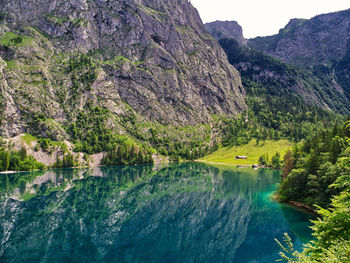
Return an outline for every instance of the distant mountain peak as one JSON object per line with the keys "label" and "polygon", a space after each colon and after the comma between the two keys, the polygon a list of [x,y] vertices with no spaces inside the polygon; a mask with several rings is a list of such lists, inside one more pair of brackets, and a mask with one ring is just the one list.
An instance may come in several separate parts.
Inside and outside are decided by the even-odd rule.
{"label": "distant mountain peak", "polygon": [[264,37],[259,37],[249,40],[249,45],[254,48],[292,64],[304,66],[310,66],[329,62],[332,60],[339,60],[345,54],[347,43],[350,39],[350,9],[342,11],[319,15],[309,19],[299,19],[295,18],[290,20],[288,24],[275,35]]}
{"label": "distant mountain peak", "polygon": [[218,40],[226,38],[232,38],[242,45],[246,45],[248,42],[248,40],[244,38],[243,34],[243,30],[241,26],[235,21],[220,21],[218,20],[210,23],[206,23],[205,26],[208,31],[214,38]]}

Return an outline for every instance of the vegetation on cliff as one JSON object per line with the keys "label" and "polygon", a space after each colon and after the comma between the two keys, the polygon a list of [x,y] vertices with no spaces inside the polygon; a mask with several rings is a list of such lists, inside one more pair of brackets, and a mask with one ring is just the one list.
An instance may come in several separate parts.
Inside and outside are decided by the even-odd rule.
{"label": "vegetation on cliff", "polygon": [[[267,125],[275,125],[271,128],[280,128],[276,123],[276,117],[283,117],[288,119],[292,114],[292,126],[297,127],[303,123],[309,122],[314,123],[318,121],[326,120],[331,117],[327,108],[339,113],[349,113],[349,102],[345,95],[337,87],[329,69],[325,66],[320,65],[313,68],[304,69],[281,61],[263,53],[250,48],[241,46],[233,39],[221,39],[220,43],[227,55],[230,63],[238,69],[242,76],[242,81],[247,91],[247,103],[250,109]],[[278,113],[283,116],[277,116]]]}

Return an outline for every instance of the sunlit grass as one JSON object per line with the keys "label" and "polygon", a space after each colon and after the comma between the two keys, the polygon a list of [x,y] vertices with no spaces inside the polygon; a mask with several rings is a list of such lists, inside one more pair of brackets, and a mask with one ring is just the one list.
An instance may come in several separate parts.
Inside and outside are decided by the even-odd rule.
{"label": "sunlit grass", "polygon": [[29,146],[31,146],[32,143],[38,140],[37,139],[37,138],[31,135],[32,134],[25,133],[25,134],[21,136],[22,141],[26,143]]}
{"label": "sunlit grass", "polygon": [[[293,147],[293,143],[286,140],[276,140],[278,141],[271,140],[261,141],[258,146],[255,139],[251,141],[251,142],[245,145],[229,147],[221,148],[215,152],[211,154],[200,159],[200,160],[205,161],[219,163],[231,164],[244,165],[248,165],[257,164],[260,156],[264,154],[268,154],[270,159],[278,151],[281,155],[281,159],[287,151]],[[246,156],[249,158],[246,160],[239,160],[235,158],[237,156]]]}

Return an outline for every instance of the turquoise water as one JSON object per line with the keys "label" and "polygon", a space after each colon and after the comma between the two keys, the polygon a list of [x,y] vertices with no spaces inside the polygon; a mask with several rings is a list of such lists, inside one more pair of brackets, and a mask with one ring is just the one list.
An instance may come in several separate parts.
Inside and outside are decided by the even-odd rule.
{"label": "turquoise water", "polygon": [[273,238],[282,239],[283,233],[288,232],[297,248],[310,239],[309,220],[311,216],[288,206],[271,201],[270,195],[275,189],[280,177],[278,171],[264,169],[254,170],[250,168],[219,168],[197,163],[185,163],[156,168],[151,166],[110,167],[96,168],[92,170],[82,169],[58,170],[18,175],[1,175],[0,190],[2,194],[0,209],[0,262],[149,262],[274,262],[278,257],[279,248]]}

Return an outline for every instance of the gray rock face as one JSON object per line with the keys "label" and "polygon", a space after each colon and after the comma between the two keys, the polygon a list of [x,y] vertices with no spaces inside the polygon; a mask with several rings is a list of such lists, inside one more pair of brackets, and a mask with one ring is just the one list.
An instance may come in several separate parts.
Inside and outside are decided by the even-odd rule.
{"label": "gray rock face", "polygon": [[206,23],[205,26],[208,31],[215,39],[219,40],[225,38],[232,38],[242,45],[247,45],[248,41],[248,40],[244,38],[243,33],[242,27],[235,21],[214,21],[216,22]]}
{"label": "gray rock face", "polygon": [[327,63],[331,61],[338,60],[346,53],[346,45],[350,38],[350,9],[345,11],[321,15],[315,17],[309,20],[301,19],[292,19],[285,28],[280,30],[279,34],[267,37],[260,37],[249,40],[250,46],[266,53],[279,58],[284,61],[298,65],[307,66],[318,64]]}
{"label": "gray rock face", "polygon": [[[228,62],[224,52],[206,31],[195,8],[186,0],[126,0],[120,1],[98,0],[23,0],[2,0],[0,7],[0,25],[0,57],[7,62],[0,79],[0,83],[6,109],[2,115],[3,122],[1,132],[2,136],[13,136],[26,129],[27,117],[40,113],[61,123],[71,120],[76,110],[81,109],[90,101],[109,110],[117,116],[127,112],[130,108],[148,121],[184,125],[189,125],[208,122],[211,114],[225,114],[234,115],[246,109],[244,98],[245,94],[239,74]],[[86,88],[76,87],[72,72],[67,70],[68,60],[80,54],[88,54],[92,59],[93,70],[97,77],[91,81],[86,77],[88,84]],[[18,115],[13,122],[9,122],[10,115],[6,113],[12,107]],[[12,33],[22,37],[18,44]],[[80,71],[86,74],[90,72],[83,67]],[[12,94],[10,98],[5,94]]]}

